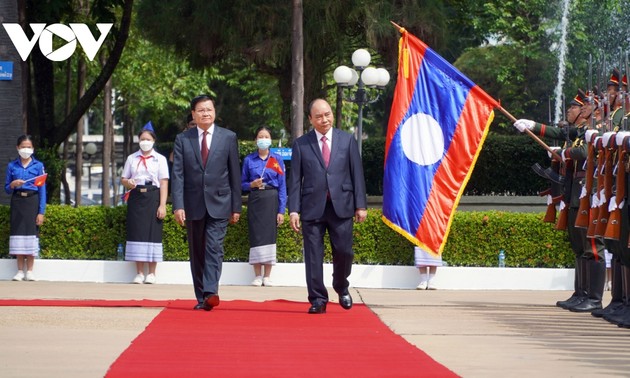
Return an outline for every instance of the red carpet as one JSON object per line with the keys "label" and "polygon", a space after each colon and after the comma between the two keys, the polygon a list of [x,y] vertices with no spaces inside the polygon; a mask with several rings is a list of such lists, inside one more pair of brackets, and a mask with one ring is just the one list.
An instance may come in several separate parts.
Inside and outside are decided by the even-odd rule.
{"label": "red carpet", "polygon": [[107,377],[152,376],[281,377],[331,376],[336,377],[451,377],[456,375],[391,331],[365,305],[356,305],[349,312],[332,303],[326,315],[310,315],[306,313],[308,304],[284,301],[253,302],[245,301],[226,301],[210,312],[192,310],[193,301],[175,301],[159,314],[110,368]]}
{"label": "red carpet", "polygon": [[106,377],[210,377],[399,377],[454,377],[458,376],[394,333],[365,305],[357,304],[348,312],[335,303],[331,303],[326,315],[310,315],[305,312],[309,304],[277,300],[264,302],[224,301],[211,312],[191,310],[195,301],[181,300],[172,301],[40,300],[0,300],[0,306],[93,306],[106,307],[135,306],[166,307],[129,346],[110,367]]}

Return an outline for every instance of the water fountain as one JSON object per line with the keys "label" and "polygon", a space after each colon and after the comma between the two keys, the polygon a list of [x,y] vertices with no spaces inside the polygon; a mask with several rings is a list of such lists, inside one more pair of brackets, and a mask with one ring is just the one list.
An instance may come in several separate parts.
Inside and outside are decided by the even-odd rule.
{"label": "water fountain", "polygon": [[565,64],[567,48],[567,36],[569,9],[571,0],[563,0],[563,8],[561,22],[561,32],[559,44],[558,71],[556,87],[554,92],[555,96],[555,111],[553,123],[555,126],[564,115],[562,113],[563,92],[564,78],[566,68]]}

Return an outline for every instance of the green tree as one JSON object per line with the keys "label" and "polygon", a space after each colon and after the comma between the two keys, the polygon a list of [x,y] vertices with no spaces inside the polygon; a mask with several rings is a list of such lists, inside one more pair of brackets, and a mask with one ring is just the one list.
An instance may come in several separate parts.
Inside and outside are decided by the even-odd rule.
{"label": "green tree", "polygon": [[219,76],[216,68],[193,69],[186,60],[175,54],[172,49],[157,47],[143,38],[132,38],[129,42],[121,61],[120,67],[113,76],[115,89],[117,93],[116,104],[117,117],[131,122],[131,133],[135,134],[145,123],[151,120],[161,141],[171,141],[182,128],[185,121],[186,115],[190,113],[189,103],[192,98],[203,93],[214,94],[209,88],[208,83]]}
{"label": "green tree", "polygon": [[[168,46],[174,46],[177,52],[190,57],[193,62],[200,65],[210,65],[243,61],[253,69],[252,75],[264,74],[275,78],[282,101],[282,118],[285,128],[290,131],[289,119],[291,95],[291,4],[285,1],[267,0],[253,2],[242,0],[227,2],[222,1],[178,0],[167,2],[155,0],[144,0],[139,6],[138,12],[140,25],[149,40]],[[346,64],[353,50],[370,45],[376,52],[377,63],[385,64],[391,71],[396,70],[397,43],[398,33],[389,20],[405,21],[409,29],[430,41],[434,41],[447,52],[447,40],[442,37],[452,35],[446,29],[448,15],[458,11],[438,0],[365,1],[345,0],[333,2],[320,0],[305,2],[303,23],[304,51],[305,101],[325,95],[334,84],[327,76],[337,65]]]}
{"label": "green tree", "polygon": [[32,88],[33,97],[27,100],[29,105],[28,128],[32,134],[39,136],[40,145],[45,146],[56,147],[65,140],[74,131],[79,120],[85,113],[100,93],[115,69],[119,61],[127,39],[133,6],[133,0],[99,0],[91,4],[89,20],[84,20],[79,12],[83,7],[83,1],[63,0],[40,1],[26,0],[26,23],[48,23],[52,20],[56,22],[74,22],[83,21],[92,25],[99,23],[114,23],[112,30],[112,36],[106,39],[103,48],[109,49],[109,55],[106,62],[81,98],[78,98],[68,113],[60,113],[55,111],[55,69],[60,67],[63,63],[55,63],[47,59],[39,49],[33,49],[29,61],[32,71],[27,85]]}
{"label": "green tree", "polygon": [[[544,121],[548,120],[549,100],[555,86],[558,62],[551,48],[555,40],[552,32],[559,22],[557,9],[550,7],[548,1],[538,0],[533,1],[517,0],[513,1],[492,1],[484,3],[481,8],[475,11],[469,8],[473,13],[472,25],[475,29],[483,31],[487,42],[481,46],[468,49],[455,62],[456,66],[491,95],[502,102],[507,110],[517,118],[524,117]],[[498,121],[507,119],[499,116]]]}

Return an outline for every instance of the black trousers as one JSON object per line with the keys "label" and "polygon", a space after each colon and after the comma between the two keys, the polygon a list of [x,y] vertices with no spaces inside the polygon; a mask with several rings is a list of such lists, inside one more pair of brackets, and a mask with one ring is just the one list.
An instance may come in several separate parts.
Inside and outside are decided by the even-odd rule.
{"label": "black trousers", "polygon": [[339,218],[335,213],[332,203],[328,200],[322,218],[314,220],[302,221],[302,228],[304,243],[304,256],[309,303],[316,305],[328,303],[328,293],[324,283],[323,273],[324,251],[324,237],[327,230],[332,249],[333,267],[333,289],[339,294],[346,294],[349,286],[348,278],[351,273],[354,253],[352,249],[353,239],[353,218]]}
{"label": "black trousers", "polygon": [[228,219],[215,219],[206,214],[206,217],[200,220],[187,220],[186,223],[189,248],[190,265],[195,295],[198,302],[202,302],[205,296],[211,294],[218,294],[219,282],[221,276],[224,253],[223,245],[227,229]]}

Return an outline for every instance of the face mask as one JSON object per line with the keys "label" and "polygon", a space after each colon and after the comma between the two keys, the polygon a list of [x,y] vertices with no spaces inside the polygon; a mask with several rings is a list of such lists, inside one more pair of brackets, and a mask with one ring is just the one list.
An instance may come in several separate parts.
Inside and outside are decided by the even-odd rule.
{"label": "face mask", "polygon": [[267,149],[271,146],[271,139],[259,139],[255,142],[257,143],[257,147],[260,149],[266,150]]}
{"label": "face mask", "polygon": [[142,151],[147,152],[149,151],[153,148],[154,142],[147,140],[143,140],[139,142],[139,146]]}
{"label": "face mask", "polygon": [[23,149],[19,149],[18,152],[21,158],[26,159],[30,158],[34,151],[32,148],[21,148]]}

